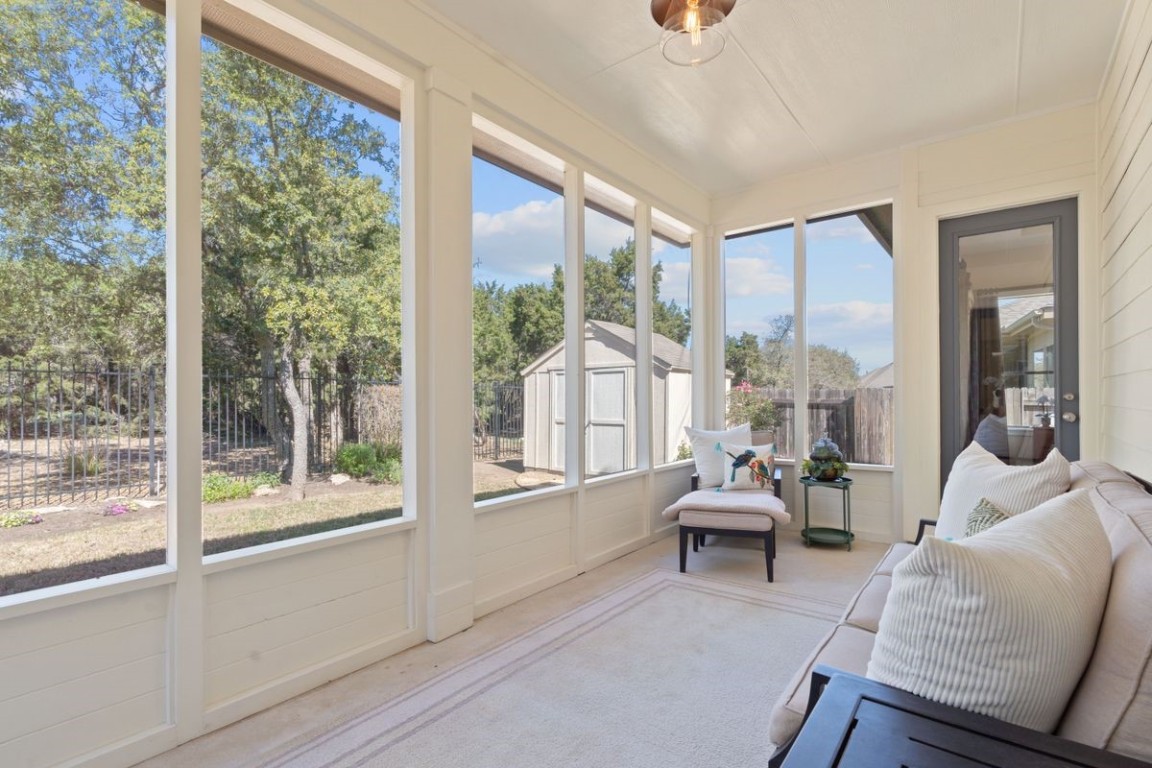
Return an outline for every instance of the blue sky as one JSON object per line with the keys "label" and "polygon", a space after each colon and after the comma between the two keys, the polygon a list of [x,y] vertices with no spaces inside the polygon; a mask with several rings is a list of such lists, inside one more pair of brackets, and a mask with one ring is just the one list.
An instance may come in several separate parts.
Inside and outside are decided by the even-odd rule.
{"label": "blue sky", "polygon": [[[846,350],[859,361],[862,374],[892,361],[892,260],[855,216],[849,216],[807,225],[809,340]],[[549,282],[554,264],[563,262],[563,197],[483,161],[473,159],[473,210],[474,280],[512,286],[527,282]],[[762,337],[774,316],[793,312],[794,281],[792,229],[788,228],[725,241],[726,333],[737,334],[748,330]],[[661,298],[686,306],[689,298],[689,251],[656,240],[652,260],[665,264]],[[586,253],[602,258],[632,235],[632,227],[590,210],[586,214]]]}

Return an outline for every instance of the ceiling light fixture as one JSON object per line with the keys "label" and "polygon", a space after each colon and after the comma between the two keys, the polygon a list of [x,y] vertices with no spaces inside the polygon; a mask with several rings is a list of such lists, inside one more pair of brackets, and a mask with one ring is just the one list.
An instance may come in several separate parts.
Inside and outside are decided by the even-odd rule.
{"label": "ceiling light fixture", "polygon": [[682,66],[697,66],[713,59],[723,51],[726,41],[726,32],[721,24],[734,7],[736,0],[651,0],[651,11],[653,18],[664,29],[660,43],[661,52],[669,62]]}

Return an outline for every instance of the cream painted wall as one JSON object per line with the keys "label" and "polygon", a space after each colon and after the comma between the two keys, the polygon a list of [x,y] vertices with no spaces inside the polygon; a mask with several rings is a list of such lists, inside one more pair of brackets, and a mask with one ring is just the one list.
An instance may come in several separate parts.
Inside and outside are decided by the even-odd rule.
{"label": "cream painted wall", "polygon": [[[918,518],[933,515],[939,501],[939,398],[920,394],[939,392],[938,222],[945,218],[1069,197],[1080,198],[1080,272],[1082,456],[1099,456],[1100,408],[1099,277],[1094,107],[1083,106],[777,180],[713,202],[714,226],[722,232],[856,208],[881,200],[894,200],[895,321],[896,329],[896,463],[890,476],[892,509],[889,525],[876,516],[861,519],[863,535],[892,539],[913,537]],[[869,478],[870,493],[876,494],[877,479]],[[793,498],[802,498],[792,487]]]}
{"label": "cream painted wall", "polygon": [[1148,135],[1152,120],[1152,64],[1145,58],[1152,43],[1152,4],[1146,0],[1134,0],[1097,108],[1101,214],[1100,218],[1102,387],[1101,457],[1144,478],[1152,478],[1152,339],[1152,178],[1152,140]]}

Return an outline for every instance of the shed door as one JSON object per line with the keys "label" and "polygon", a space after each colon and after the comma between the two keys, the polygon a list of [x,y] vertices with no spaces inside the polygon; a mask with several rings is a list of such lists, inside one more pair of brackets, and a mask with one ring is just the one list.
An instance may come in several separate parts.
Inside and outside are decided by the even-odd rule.
{"label": "shed door", "polygon": [[627,436],[627,370],[620,368],[612,369],[592,370],[588,372],[588,395],[587,472],[590,476],[622,472],[626,466]]}

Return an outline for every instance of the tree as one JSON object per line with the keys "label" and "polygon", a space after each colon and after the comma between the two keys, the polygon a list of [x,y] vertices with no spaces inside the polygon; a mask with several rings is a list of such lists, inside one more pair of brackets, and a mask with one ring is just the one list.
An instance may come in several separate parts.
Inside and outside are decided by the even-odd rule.
{"label": "tree", "polygon": [[[726,337],[726,366],[733,372],[735,382],[746,381],[755,387],[792,388],[794,378],[794,315],[782,313],[771,320],[769,332],[762,339],[749,332]],[[837,350],[826,345],[818,344],[808,346],[808,388],[813,389],[821,388],[846,389],[855,388],[859,380],[859,363],[845,350]]]}
{"label": "tree", "polygon": [[[0,300],[0,354],[38,361],[137,365],[162,361],[165,347],[164,38],[163,19],[133,2],[54,3],[43,0],[13,0],[0,4]],[[236,50],[208,42],[203,48],[203,281],[206,365],[244,372],[256,365],[275,377],[290,412],[292,489],[300,496],[306,476],[310,421],[306,389],[312,373],[320,370],[395,379],[400,371],[399,236],[395,203],[382,178],[395,173],[394,150],[379,127],[353,113],[350,102]],[[266,425],[275,433],[280,424],[266,414]]]}
{"label": "tree", "polygon": [[11,0],[0,7],[0,354],[36,363],[53,362],[99,367],[113,361],[135,366],[161,362],[164,351],[164,35],[162,19],[129,2],[46,3],[42,0]]}
{"label": "tree", "polygon": [[392,172],[394,152],[382,130],[351,113],[347,102],[327,91],[243,53],[224,46],[209,45],[204,52],[204,198],[203,227],[205,336],[233,349],[240,362],[257,355],[264,370],[273,372],[289,409],[292,427],[290,480],[294,497],[302,497],[308,469],[309,413],[307,391],[312,375],[321,369],[354,368],[394,379],[400,372],[399,253],[394,201],[383,188],[383,180],[362,170],[365,163]]}

